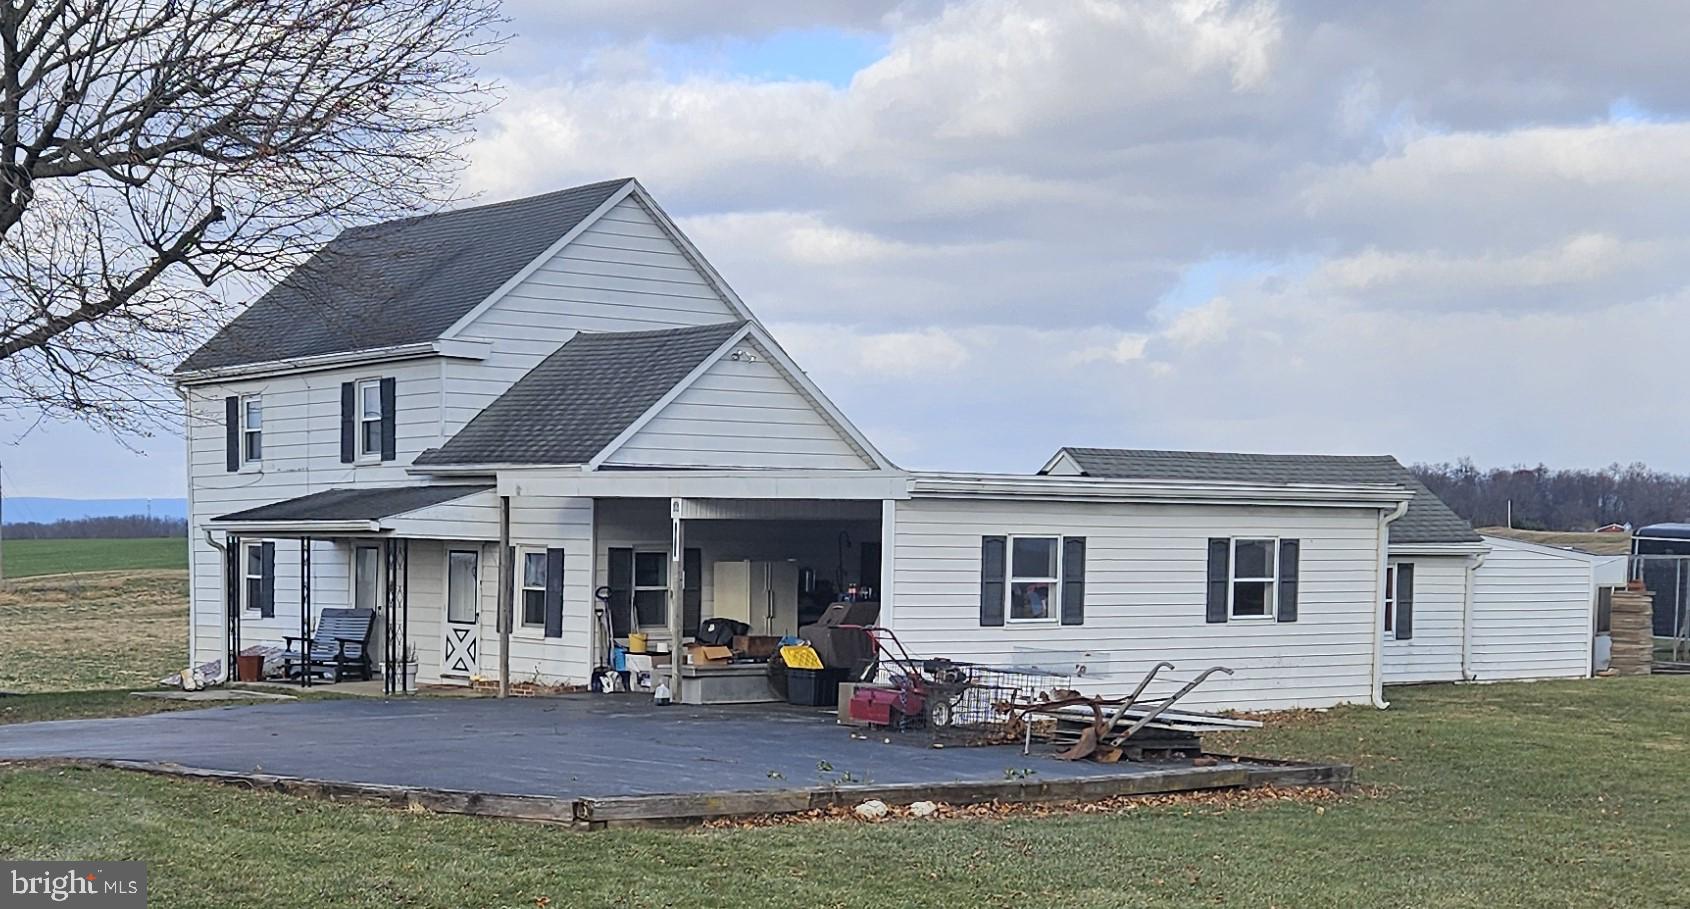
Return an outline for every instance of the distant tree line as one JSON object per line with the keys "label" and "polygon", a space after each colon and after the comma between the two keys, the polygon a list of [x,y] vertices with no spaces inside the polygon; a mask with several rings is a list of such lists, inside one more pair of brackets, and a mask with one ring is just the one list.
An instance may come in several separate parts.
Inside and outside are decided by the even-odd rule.
{"label": "distant tree line", "polygon": [[110,516],[64,519],[52,522],[26,522],[6,524],[3,529],[4,537],[10,539],[156,538],[163,537],[186,537],[188,524],[186,518],[158,517],[136,514],[124,516]]}
{"label": "distant tree line", "polygon": [[1515,528],[1539,530],[1586,531],[1611,523],[1645,526],[1653,523],[1690,521],[1690,476],[1655,471],[1640,463],[1622,467],[1618,463],[1603,469],[1550,469],[1545,466],[1480,469],[1466,458],[1455,463],[1419,464],[1410,468],[1422,482],[1454,510],[1477,527],[1507,525],[1511,502]]}

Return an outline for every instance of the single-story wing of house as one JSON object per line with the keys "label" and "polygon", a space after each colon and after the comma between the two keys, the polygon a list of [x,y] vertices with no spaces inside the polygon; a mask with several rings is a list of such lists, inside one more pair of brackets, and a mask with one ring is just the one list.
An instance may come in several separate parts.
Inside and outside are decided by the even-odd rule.
{"label": "single-story wing of house", "polygon": [[[348,231],[252,305],[185,362],[174,377],[188,405],[193,659],[229,659],[253,645],[293,645],[326,623],[355,630],[364,670],[402,683],[466,684],[493,676],[584,686],[631,643],[667,654],[727,619],[759,635],[794,636],[837,600],[877,603],[878,620],[915,655],[1058,672],[1087,693],[1123,694],[1157,663],[1173,662],[1167,685],[1225,666],[1185,701],[1194,706],[1260,709],[1383,703],[1384,682],[1589,673],[1590,623],[1569,599],[1552,630],[1541,612],[1501,604],[1533,589],[1499,582],[1493,612],[1484,573],[1498,553],[1391,457],[1279,456],[1064,448],[1036,474],[913,472],[896,467],[811,380],[637,181],[624,179]],[[684,700],[750,682],[762,667],[687,665],[676,656],[657,667]],[[1491,651],[1521,645],[1543,651],[1531,662]]]}

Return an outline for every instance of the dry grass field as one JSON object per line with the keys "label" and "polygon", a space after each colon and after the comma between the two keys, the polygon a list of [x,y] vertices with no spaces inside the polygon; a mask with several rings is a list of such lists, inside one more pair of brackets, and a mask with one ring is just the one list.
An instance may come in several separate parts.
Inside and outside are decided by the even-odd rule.
{"label": "dry grass field", "polygon": [[25,693],[152,686],[158,678],[183,666],[186,659],[187,603],[187,573],[182,569],[154,569],[47,575],[6,582],[0,592],[0,690]]}

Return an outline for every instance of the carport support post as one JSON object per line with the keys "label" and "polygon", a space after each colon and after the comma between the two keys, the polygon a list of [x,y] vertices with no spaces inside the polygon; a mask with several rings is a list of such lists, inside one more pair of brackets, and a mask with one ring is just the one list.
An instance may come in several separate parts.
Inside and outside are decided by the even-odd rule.
{"label": "carport support post", "polygon": [[512,621],[514,566],[511,554],[510,527],[510,496],[500,496],[499,583],[497,598],[497,621],[499,640],[498,698],[506,698],[509,694],[510,660],[510,632]]}
{"label": "carport support post", "polygon": [[681,662],[683,655],[681,644],[684,627],[683,604],[684,531],[682,517],[684,499],[671,498],[671,518],[672,528],[668,577],[668,608],[666,613],[670,646],[670,682],[671,696],[675,702],[681,702]]}

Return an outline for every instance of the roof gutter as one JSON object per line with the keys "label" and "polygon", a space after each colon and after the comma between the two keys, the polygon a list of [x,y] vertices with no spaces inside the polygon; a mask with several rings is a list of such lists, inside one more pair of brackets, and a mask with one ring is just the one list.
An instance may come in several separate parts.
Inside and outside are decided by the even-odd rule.
{"label": "roof gutter", "polygon": [[1372,705],[1383,710],[1389,706],[1383,695],[1384,598],[1391,547],[1389,543],[1390,525],[1405,515],[1411,500],[1403,499],[1393,510],[1380,514],[1377,568],[1376,597],[1373,610],[1372,682]]}
{"label": "roof gutter", "polygon": [[216,521],[210,522],[211,527],[235,534],[254,534],[261,533],[295,535],[318,534],[358,534],[381,533],[384,529],[378,520],[291,520],[273,521],[251,520],[220,522]]}
{"label": "roof gutter", "polygon": [[464,359],[485,359],[491,348],[491,343],[449,339],[436,340],[318,355],[177,372],[171,379],[176,385],[182,386],[237,379],[246,379],[327,369],[349,365],[360,365],[436,356]]}
{"label": "roof gutter", "polygon": [[913,498],[1000,499],[1028,499],[1082,502],[1131,502],[1268,505],[1296,505],[1322,507],[1374,507],[1393,506],[1404,510],[1413,493],[1404,487],[1390,484],[1301,484],[1273,485],[1217,481],[1207,482],[1012,475],[981,475],[921,473],[910,476],[910,493]]}

